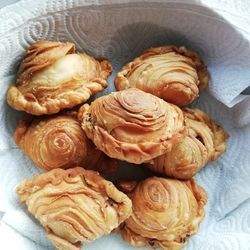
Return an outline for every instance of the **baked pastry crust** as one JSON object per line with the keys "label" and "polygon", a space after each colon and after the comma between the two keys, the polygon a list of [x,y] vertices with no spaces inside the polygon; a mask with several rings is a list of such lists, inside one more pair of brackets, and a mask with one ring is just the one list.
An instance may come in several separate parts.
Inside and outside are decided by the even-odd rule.
{"label": "baked pastry crust", "polygon": [[207,197],[205,191],[196,184],[194,180],[183,181],[156,177],[152,177],[136,184],[132,181],[130,186],[129,182],[125,182],[118,183],[118,187],[127,192],[132,201],[132,214],[120,227],[120,231],[124,240],[137,247],[148,246],[152,248],[160,247],[160,248],[168,250],[174,250],[182,248],[189,237],[197,232],[200,223],[204,216],[204,206],[207,201]]}
{"label": "baked pastry crust", "polygon": [[49,170],[57,168],[61,168],[66,169],[77,165],[82,166],[87,169],[95,170],[101,172],[109,172],[115,170],[117,166],[116,160],[110,158],[96,148],[92,142],[87,137],[82,129],[77,117],[77,112],[71,111],[73,112],[64,112],[64,113],[47,117],[27,117],[19,122],[14,134],[14,139],[16,143],[37,166],[46,170]]}
{"label": "baked pastry crust", "polygon": [[55,169],[37,176],[29,180],[24,180],[17,189],[17,193],[21,201],[26,203],[30,213],[36,217],[46,230],[48,237],[57,249],[63,250],[82,249],[82,242],[90,242],[104,235],[107,235],[123,221],[131,215],[131,201],[125,194],[121,192],[110,182],[99,176],[97,172],[86,170],[77,166],[76,168],[66,170],[60,169]]}
{"label": "baked pastry crust", "polygon": [[183,113],[177,106],[167,103],[161,99],[138,89],[130,88],[130,89],[112,93],[97,99],[89,105],[83,105],[79,112],[82,119],[82,127],[88,137],[92,140],[99,150],[101,150],[109,156],[118,159],[133,163],[139,164],[150,160],[170,150],[173,144],[183,137],[184,130],[183,119]]}
{"label": "baked pastry crust", "polygon": [[115,79],[115,85],[118,90],[123,90],[131,87],[135,87],[159,97],[171,103],[181,106],[187,105],[188,104],[198,97],[200,91],[204,89],[207,85],[209,80],[209,75],[206,66],[196,53],[184,47],[168,46],[161,46],[163,47],[152,48],[145,51],[131,62],[125,65],[117,75]]}
{"label": "baked pastry crust", "polygon": [[215,160],[226,151],[226,147],[225,140],[229,137],[226,131],[212,120],[209,116],[199,109],[195,109],[183,108],[185,120],[184,124],[188,129],[188,134],[179,142],[172,146],[172,150],[169,152],[156,158],[151,162],[147,166],[154,171],[165,174],[168,176],[180,179],[189,179],[192,177],[211,160]]}
{"label": "baked pastry crust", "polygon": [[88,100],[90,96],[102,90],[107,87],[107,77],[112,73],[112,67],[107,59],[96,59],[86,54],[80,54],[76,53],[74,44],[67,42],[66,43],[47,41],[38,41],[29,48],[27,50],[18,72],[18,77],[16,83],[9,88],[7,98],[9,105],[18,110],[26,112],[35,115],[52,114],[57,113],[61,110],[67,108],[71,108]]}
{"label": "baked pastry crust", "polygon": [[210,156],[209,160],[216,160],[225,152],[227,147],[225,143],[225,139],[226,141],[229,137],[229,134],[220,126],[214,122],[212,118],[200,109],[196,109],[184,108],[183,110],[186,118],[190,120],[195,120],[203,123],[207,125],[212,132],[213,133],[213,137],[214,151]]}

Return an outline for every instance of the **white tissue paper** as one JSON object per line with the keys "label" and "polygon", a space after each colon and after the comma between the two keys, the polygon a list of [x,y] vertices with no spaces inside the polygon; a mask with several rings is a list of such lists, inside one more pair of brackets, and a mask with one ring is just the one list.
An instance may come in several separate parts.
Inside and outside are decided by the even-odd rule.
{"label": "white tissue paper", "polygon": [[[197,234],[190,238],[185,250],[245,250],[250,249],[250,124],[250,97],[241,93],[250,85],[250,34],[246,32],[250,24],[250,3],[246,1],[157,1],[76,1],[25,0],[0,10],[0,153],[0,249],[26,250],[39,249],[53,249],[39,223],[29,215],[25,206],[20,204],[14,188],[24,179],[31,177],[41,172],[23,153],[13,142],[12,135],[18,121],[24,114],[11,109],[6,102],[6,92],[10,84],[14,82],[17,69],[26,48],[39,39],[70,41],[76,44],[78,50],[100,57],[107,56],[115,69],[109,80],[109,87],[98,96],[114,91],[113,81],[117,71],[125,64],[141,53],[146,48],[169,44],[183,45],[197,51],[208,66],[211,76],[209,87],[192,106],[200,108],[212,116],[217,123],[222,125],[230,135],[227,152],[219,160],[209,163],[195,178],[207,191],[209,200],[206,206],[206,216]],[[135,249],[121,239],[119,235],[114,234],[84,246],[84,249],[100,249],[104,250]],[[136,169],[131,167],[125,171],[127,176]],[[143,168],[136,168],[138,175],[143,172]]]}

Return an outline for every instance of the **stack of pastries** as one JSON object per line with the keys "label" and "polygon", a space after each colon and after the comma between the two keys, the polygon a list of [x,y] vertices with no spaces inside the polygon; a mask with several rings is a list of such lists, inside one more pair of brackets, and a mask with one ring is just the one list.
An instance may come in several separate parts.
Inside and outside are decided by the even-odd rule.
{"label": "stack of pastries", "polygon": [[[199,93],[208,85],[209,75],[206,66],[196,53],[184,47],[166,46],[148,49],[121,69],[114,80],[117,91],[96,99],[91,103],[86,103],[90,97],[108,86],[107,79],[112,72],[112,67],[107,59],[94,58],[84,53],[77,52],[74,44],[67,42],[38,41],[27,50],[18,71],[16,82],[8,89],[7,100],[10,106],[27,114],[19,123],[14,133],[14,139],[16,143],[36,166],[43,169],[43,173],[21,183],[16,190],[21,202],[26,203],[28,210],[39,221],[46,231],[48,237],[58,250],[72,250],[81,249],[83,243],[87,243],[112,232],[119,232],[125,240],[134,246],[145,246],[170,250],[181,249],[191,235],[195,234],[205,214],[204,207],[207,201],[206,191],[191,178],[210,161],[218,159],[226,150],[226,141],[228,134],[205,113],[201,110],[184,107],[198,97]],[[108,173],[117,171],[120,159],[152,170],[150,178],[139,181],[136,177],[132,180],[123,180],[121,175],[114,183],[104,179],[100,174],[104,174],[108,178]]]}

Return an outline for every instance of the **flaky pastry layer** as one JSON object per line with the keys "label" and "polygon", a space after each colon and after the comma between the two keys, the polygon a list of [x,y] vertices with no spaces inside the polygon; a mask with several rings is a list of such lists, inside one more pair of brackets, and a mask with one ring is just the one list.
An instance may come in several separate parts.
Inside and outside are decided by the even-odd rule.
{"label": "flaky pastry layer", "polygon": [[66,170],[60,169],[55,169],[35,177],[29,180],[25,180],[17,187],[17,193],[21,201],[26,204],[30,213],[36,217],[45,229],[49,238],[57,249],[63,250],[82,249],[82,242],[90,242],[104,235],[107,235],[123,221],[131,215],[131,202],[129,198],[121,192],[110,182],[99,176],[97,172],[86,170],[77,166],[76,168]]}
{"label": "flaky pastry layer", "polygon": [[38,41],[27,49],[23,60],[19,68],[18,75],[15,85],[11,86],[8,91],[7,98],[9,105],[18,110],[26,112],[35,115],[52,114],[57,113],[61,110],[67,108],[71,108],[88,100],[90,96],[102,90],[107,87],[107,77],[112,73],[112,67],[108,61],[104,59],[96,59],[86,54],[82,54],[76,53],[74,44],[67,42],[66,43],[47,41]]}
{"label": "flaky pastry layer", "polygon": [[168,46],[161,46],[163,47],[152,48],[145,51],[131,62],[125,65],[117,75],[115,79],[115,85],[118,90],[123,90],[131,87],[135,87],[164,99],[165,100],[171,103],[182,106],[188,104],[198,97],[200,91],[206,87],[209,79],[209,75],[206,66],[196,53],[184,47]]}
{"label": "flaky pastry layer", "polygon": [[183,117],[182,111],[176,106],[168,103],[157,97],[137,89],[131,88],[130,89],[112,93],[97,99],[89,105],[84,105],[80,110],[79,115],[82,119],[82,127],[88,137],[93,141],[96,146],[110,157],[138,164],[152,159],[170,150],[173,143],[177,141],[182,137],[184,132]]}
{"label": "flaky pastry layer", "polygon": [[77,117],[77,112],[72,111],[47,117],[27,117],[19,122],[14,134],[14,139],[16,143],[37,166],[46,170],[49,170],[57,168],[61,168],[66,169],[77,165],[82,166],[87,169],[95,170],[101,172],[113,171],[117,165],[116,160],[110,158],[96,148],[92,142],[87,137],[82,129]]}
{"label": "flaky pastry layer", "polygon": [[197,109],[183,108],[185,120],[184,124],[188,129],[188,134],[179,142],[174,145],[173,146],[171,151],[156,158],[147,165],[149,168],[157,172],[165,174],[168,176],[180,179],[190,179],[203,167],[210,161],[216,159],[225,152],[226,148],[225,140],[228,138],[228,134],[207,115],[202,110]]}
{"label": "flaky pastry layer", "polygon": [[151,177],[138,183],[132,182],[130,187],[130,182],[121,182],[117,184],[125,192],[127,192],[132,201],[132,214],[120,227],[120,231],[124,240],[137,247],[146,246],[154,248],[159,247],[166,250],[174,250],[182,248],[189,237],[197,232],[200,223],[204,216],[204,206],[207,201],[207,197],[205,191],[196,184],[194,180],[182,181],[171,179],[155,177]]}

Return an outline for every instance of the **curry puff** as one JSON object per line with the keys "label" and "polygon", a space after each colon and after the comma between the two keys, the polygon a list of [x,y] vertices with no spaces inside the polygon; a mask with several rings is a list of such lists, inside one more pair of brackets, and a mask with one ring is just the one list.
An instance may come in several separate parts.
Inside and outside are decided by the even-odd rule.
{"label": "curry puff", "polygon": [[183,139],[183,140],[173,146],[171,151],[158,157],[146,165],[154,171],[165,174],[168,176],[180,179],[188,179],[192,177],[211,160],[215,160],[226,151],[226,146],[225,141],[228,137],[228,134],[207,115],[203,111],[196,109],[184,108],[185,125],[188,129],[188,134]]}
{"label": "curry puff", "polygon": [[88,139],[81,127],[81,125],[77,118],[77,112],[72,111],[47,117],[28,117],[20,121],[14,133],[14,139],[16,143],[37,166],[48,171],[55,168],[61,168],[65,169],[79,165],[80,166],[101,172],[108,172],[114,170],[117,164],[115,160],[110,158],[100,151],[96,149],[95,145]]}
{"label": "curry puff", "polygon": [[150,160],[171,150],[172,144],[182,138],[184,131],[183,112],[177,106],[170,104],[155,96],[134,88],[112,93],[97,99],[89,105],[83,105],[78,114],[82,117],[82,127],[88,137],[92,140],[99,150],[101,150],[109,156],[118,159],[133,163],[139,164]]}
{"label": "curry puff", "polygon": [[159,97],[171,103],[181,106],[187,105],[188,104],[198,97],[200,91],[204,89],[207,85],[209,80],[209,75],[206,67],[203,62],[196,53],[184,47],[168,46],[164,46],[162,47],[152,48],[145,51],[131,62],[124,66],[118,74],[115,80],[115,85],[118,91],[132,87],[135,87]]}
{"label": "curry puff", "polygon": [[190,236],[196,233],[200,223],[204,216],[204,206],[207,201],[207,196],[204,190],[196,184],[194,180],[183,181],[156,177],[151,177],[139,183],[133,182],[122,182],[118,183],[118,187],[125,192],[127,192],[132,201],[132,214],[120,227],[120,231],[124,240],[128,241],[131,245],[138,247],[146,246],[154,248],[158,248],[159,247],[166,250],[176,250],[182,248],[185,244]]}
{"label": "curry puff", "polygon": [[29,48],[27,50],[18,72],[16,83],[9,88],[7,98],[9,105],[18,110],[27,112],[34,115],[53,114],[58,112],[66,108],[71,108],[88,100],[90,96],[102,90],[107,87],[107,77],[112,73],[112,68],[109,62],[104,59],[96,59],[86,54],[81,54],[76,52],[74,44],[67,42],[38,41]]}
{"label": "curry puff", "polygon": [[112,230],[116,228],[126,219],[131,215],[131,201],[125,194],[121,192],[110,182],[104,179],[96,172],[77,167],[75,168],[66,170],[60,169],[55,169],[35,177],[29,180],[24,180],[17,189],[17,193],[21,201],[26,203],[29,212],[40,222],[47,232],[47,236],[52,242],[55,247],[60,250],[78,250],[82,249],[82,242],[88,243],[104,235],[108,235]]}

